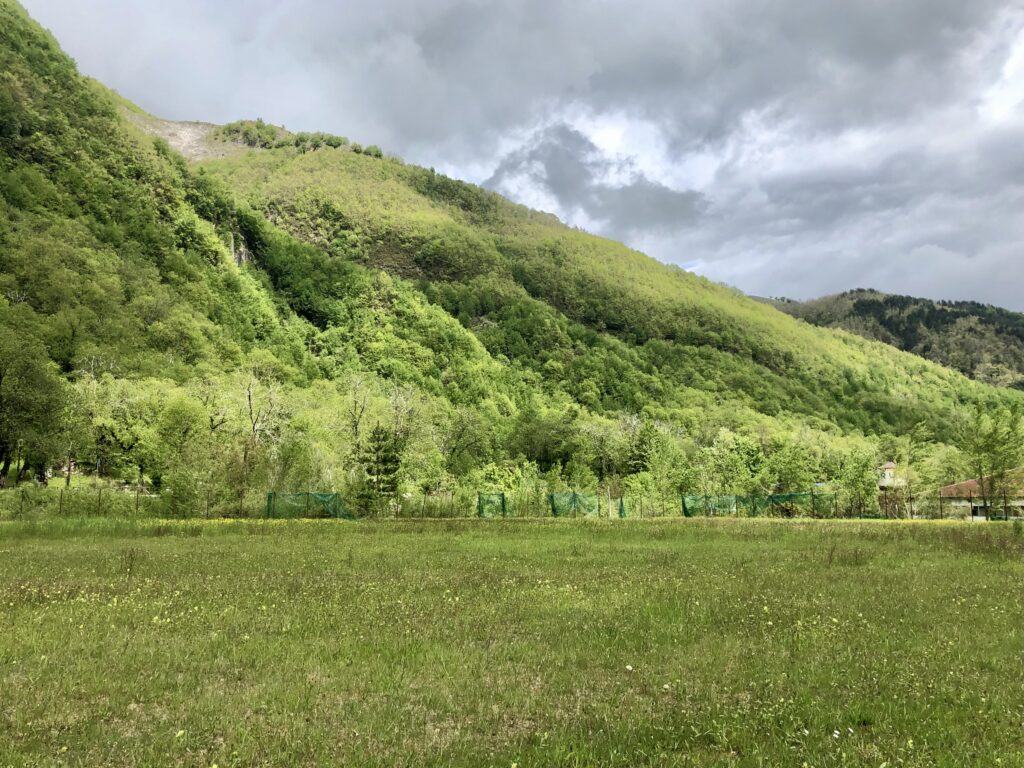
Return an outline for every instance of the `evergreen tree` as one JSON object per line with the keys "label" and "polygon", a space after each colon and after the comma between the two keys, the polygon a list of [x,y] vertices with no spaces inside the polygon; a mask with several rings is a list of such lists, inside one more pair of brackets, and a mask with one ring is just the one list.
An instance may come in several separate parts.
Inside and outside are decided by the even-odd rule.
{"label": "evergreen tree", "polygon": [[362,459],[365,481],[360,494],[361,504],[366,512],[380,512],[396,494],[398,487],[398,475],[401,464],[401,454],[396,436],[393,431],[377,423],[369,435],[363,451]]}

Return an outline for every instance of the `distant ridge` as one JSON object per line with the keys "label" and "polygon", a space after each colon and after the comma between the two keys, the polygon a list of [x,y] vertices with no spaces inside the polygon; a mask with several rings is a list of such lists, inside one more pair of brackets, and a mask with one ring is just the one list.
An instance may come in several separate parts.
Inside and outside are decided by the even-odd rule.
{"label": "distant ridge", "polygon": [[939,301],[887,293],[870,289],[857,289],[803,302],[785,299],[760,299],[793,316],[820,327],[840,328],[870,339],[880,341],[959,371],[972,378],[996,386],[1024,388],[1024,314],[973,301]]}

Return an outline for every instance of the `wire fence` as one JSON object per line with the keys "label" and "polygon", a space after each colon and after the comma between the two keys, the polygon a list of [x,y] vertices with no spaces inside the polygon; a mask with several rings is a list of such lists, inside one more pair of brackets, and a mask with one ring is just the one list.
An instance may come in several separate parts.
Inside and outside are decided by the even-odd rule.
{"label": "wire fence", "polygon": [[147,518],[220,518],[224,517],[315,518],[509,518],[590,518],[635,519],[677,517],[767,517],[837,519],[967,519],[1016,520],[1024,518],[1024,498],[943,497],[936,494],[929,498],[879,496],[876,503],[848,499],[834,492],[811,492],[760,496],[738,495],[699,495],[671,496],[613,493],[611,488],[549,492],[542,486],[511,491],[460,488],[451,492],[404,494],[382,499],[368,507],[339,493],[297,492],[250,493],[242,497],[199,493],[185,499],[170,493],[154,494],[140,488],[104,486],[50,487],[26,484],[0,491],[0,520],[51,516]]}
{"label": "wire fence", "polygon": [[30,485],[23,485],[0,491],[0,519],[15,519],[39,516],[100,517],[151,518],[172,516],[168,499],[137,489],[129,490],[102,486],[92,487],[59,488]]}
{"label": "wire fence", "polygon": [[682,514],[687,517],[698,516],[710,516],[759,517],[763,516],[792,517],[833,518],[841,517],[837,495],[833,493],[820,493],[808,492],[758,496],[731,495],[719,496],[697,496],[691,495],[682,497]]}

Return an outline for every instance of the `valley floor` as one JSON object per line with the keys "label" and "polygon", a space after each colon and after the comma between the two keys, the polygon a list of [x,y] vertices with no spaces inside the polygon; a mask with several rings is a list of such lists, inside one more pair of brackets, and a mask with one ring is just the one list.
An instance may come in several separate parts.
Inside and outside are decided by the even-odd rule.
{"label": "valley floor", "polygon": [[780,521],[776,520],[284,522],[123,521],[100,518],[0,523],[0,765],[164,765],[747,766],[751,765],[1024,766],[1024,535],[1012,524]]}

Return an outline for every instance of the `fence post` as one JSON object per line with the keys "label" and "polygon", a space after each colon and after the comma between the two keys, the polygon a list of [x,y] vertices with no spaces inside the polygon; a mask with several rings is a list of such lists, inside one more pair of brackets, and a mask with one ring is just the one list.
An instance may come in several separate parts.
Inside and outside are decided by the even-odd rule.
{"label": "fence post", "polygon": [[139,510],[140,488],[138,485],[136,489],[135,504],[135,514],[138,518]]}
{"label": "fence post", "polygon": [[24,489],[20,489],[19,510],[19,517],[23,515],[24,507],[25,492]]}
{"label": "fence post", "polygon": [[58,513],[60,517],[63,513],[63,508],[64,488],[61,488],[59,494],[59,511]]}
{"label": "fence post", "polygon": [[101,514],[101,505],[102,491],[102,487],[98,487],[97,500],[96,514],[99,515]]}

